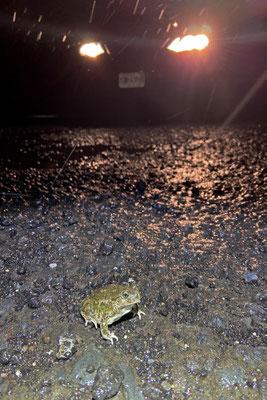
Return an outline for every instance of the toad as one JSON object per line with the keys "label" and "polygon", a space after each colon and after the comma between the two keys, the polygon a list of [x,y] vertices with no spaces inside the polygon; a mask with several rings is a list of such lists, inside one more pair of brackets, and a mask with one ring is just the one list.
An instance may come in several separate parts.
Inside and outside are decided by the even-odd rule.
{"label": "toad", "polygon": [[100,326],[100,331],[104,339],[110,340],[113,345],[113,339],[118,340],[117,336],[108,330],[108,325],[110,325],[121,318],[121,317],[130,312],[135,312],[141,320],[141,314],[146,314],[138,309],[138,304],[140,301],[140,294],[135,284],[127,285],[110,284],[92,292],[88,298],[83,301],[81,308],[81,314],[85,321],[85,326],[87,326],[88,322],[93,322],[97,330],[98,323]]}

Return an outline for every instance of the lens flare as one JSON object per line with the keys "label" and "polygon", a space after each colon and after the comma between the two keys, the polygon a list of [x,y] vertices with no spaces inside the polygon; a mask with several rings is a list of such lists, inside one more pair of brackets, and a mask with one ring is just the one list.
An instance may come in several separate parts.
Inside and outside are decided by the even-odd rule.
{"label": "lens flare", "polygon": [[207,36],[203,34],[198,34],[200,35],[188,35],[184,36],[181,40],[179,37],[174,40],[167,48],[172,51],[176,52],[180,52],[196,50],[202,50],[208,46],[209,42],[209,40]]}
{"label": "lens flare", "polygon": [[101,54],[102,54],[105,52],[103,48],[100,43],[90,42],[92,43],[86,43],[81,46],[79,50],[80,55],[92,58],[95,58]]}

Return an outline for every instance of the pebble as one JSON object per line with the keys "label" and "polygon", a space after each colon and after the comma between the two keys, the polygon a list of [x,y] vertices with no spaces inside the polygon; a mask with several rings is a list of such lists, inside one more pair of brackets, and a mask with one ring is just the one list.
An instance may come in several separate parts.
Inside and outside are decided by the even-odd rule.
{"label": "pebble", "polygon": [[118,368],[110,366],[100,366],[97,371],[93,385],[92,389],[93,399],[96,400],[102,400],[109,399],[115,396],[118,392],[121,385],[123,378],[124,380],[124,375],[122,371]]}
{"label": "pebble", "polygon": [[267,301],[267,290],[261,292],[258,292],[256,295],[256,299],[262,302],[263,302]]}
{"label": "pebble", "polygon": [[202,369],[200,369],[198,373],[199,377],[203,379],[208,375],[208,371],[204,368]]}
{"label": "pebble", "polygon": [[235,385],[237,387],[243,385],[247,382],[248,377],[247,379],[246,373],[242,367],[238,366],[234,366],[232,367],[219,369],[215,371],[215,373],[219,379],[220,382],[223,387],[228,388],[231,386]]}
{"label": "pebble", "polygon": [[170,391],[172,388],[172,384],[166,380],[165,380],[161,382],[161,386],[165,389],[163,390]]}
{"label": "pebble", "polygon": [[9,220],[5,218],[1,218],[0,221],[0,225],[3,226],[9,226],[12,224],[8,221]]}
{"label": "pebble", "polygon": [[95,368],[94,365],[90,364],[89,363],[86,369],[86,372],[90,374],[91,374],[95,372]]}
{"label": "pebble", "polygon": [[185,285],[190,288],[194,288],[198,287],[199,282],[198,279],[199,278],[193,277],[187,277],[185,280]]}
{"label": "pebble", "polygon": [[102,242],[100,245],[99,249],[99,253],[102,255],[108,256],[109,255],[113,252],[113,248],[112,244],[106,242]]}
{"label": "pebble", "polygon": [[72,289],[74,287],[74,283],[68,280],[64,280],[62,284],[62,288],[68,290]]}
{"label": "pebble", "polygon": [[41,305],[38,299],[34,297],[30,297],[28,301],[28,304],[29,308],[35,309],[40,308]]}
{"label": "pebble", "polygon": [[212,321],[215,327],[218,328],[222,326],[223,325],[223,321],[220,317],[216,316],[215,316]]}
{"label": "pebble", "polygon": [[8,352],[7,350],[2,350],[0,353],[0,364],[4,365],[8,365],[9,364],[11,360],[11,356]]}
{"label": "pebble", "polygon": [[17,234],[17,230],[14,228],[13,227],[10,231],[10,238],[14,238]]}
{"label": "pebble", "polygon": [[169,311],[167,307],[165,306],[161,307],[159,310],[159,314],[160,314],[165,317],[169,314]]}
{"label": "pebble", "polygon": [[167,393],[162,386],[157,384],[154,382],[152,383],[148,383],[143,386],[143,393],[146,399],[161,400],[166,400],[167,396]]}
{"label": "pebble", "polygon": [[186,367],[189,374],[193,374],[200,369],[198,363],[194,360],[190,360],[189,362],[188,360]]}
{"label": "pebble", "polygon": [[265,309],[262,305],[256,304],[251,304],[249,308],[249,313],[250,315],[253,319],[253,321],[259,324],[264,324],[266,320],[266,313]]}
{"label": "pebble", "polygon": [[77,350],[76,345],[74,339],[67,337],[60,337],[59,342],[59,349],[56,355],[57,359],[69,359]]}
{"label": "pebble", "polygon": [[57,267],[57,263],[50,263],[49,266],[52,270],[53,269]]}
{"label": "pebble", "polygon": [[257,274],[256,273],[252,273],[247,271],[244,275],[245,283],[253,283],[257,282],[259,278]]}
{"label": "pebble", "polygon": [[24,265],[20,265],[20,267],[19,265],[16,271],[18,275],[24,275],[26,272],[26,267]]}

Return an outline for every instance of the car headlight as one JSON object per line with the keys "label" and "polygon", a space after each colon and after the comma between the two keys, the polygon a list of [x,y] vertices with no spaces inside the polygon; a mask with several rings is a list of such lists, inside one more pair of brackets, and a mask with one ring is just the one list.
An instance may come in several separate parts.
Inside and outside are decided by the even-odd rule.
{"label": "car headlight", "polygon": [[208,37],[204,34],[199,34],[197,35],[187,35],[181,38],[177,38],[171,42],[169,46],[167,48],[172,51],[176,52],[180,52],[196,50],[202,50],[208,46],[209,42],[209,41]]}
{"label": "car headlight", "polygon": [[81,56],[87,56],[85,57],[95,58],[99,56],[101,54],[105,53],[105,52],[101,44],[96,42],[92,42],[88,43],[85,43],[80,47],[79,52]]}

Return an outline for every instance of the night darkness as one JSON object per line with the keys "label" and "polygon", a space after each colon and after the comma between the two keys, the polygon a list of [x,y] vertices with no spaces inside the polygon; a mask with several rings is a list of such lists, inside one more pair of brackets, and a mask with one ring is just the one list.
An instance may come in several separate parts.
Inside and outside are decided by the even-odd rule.
{"label": "night darkness", "polygon": [[[42,2],[20,1],[1,1],[0,18],[1,67],[2,119],[14,120],[35,115],[53,115],[64,118],[71,117],[93,123],[126,123],[173,121],[225,121],[237,107],[238,120],[265,120],[266,73],[266,6],[264,1],[165,1],[79,1],[66,3],[58,0]],[[211,43],[205,52],[172,53],[165,48],[173,38],[190,33],[204,33],[208,34]],[[134,72],[141,70],[145,72],[146,82],[144,89],[118,90],[118,73],[123,72]],[[79,45],[89,41],[98,41],[105,45],[105,54],[93,60],[79,56]]]}

